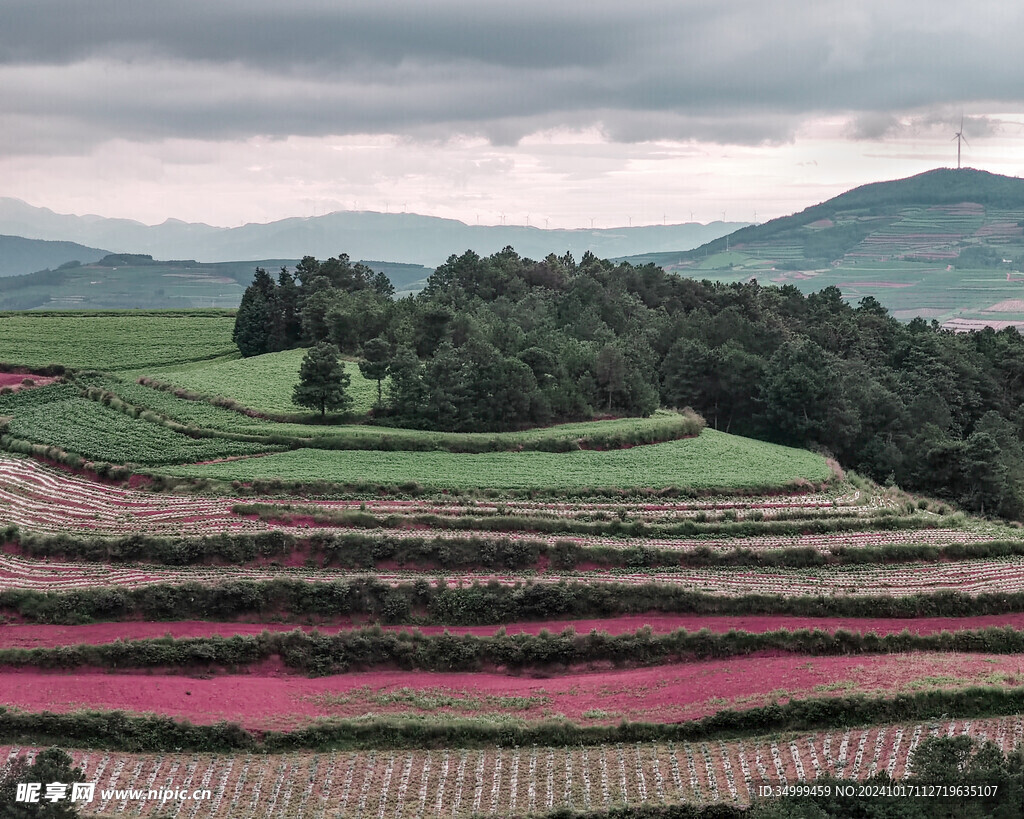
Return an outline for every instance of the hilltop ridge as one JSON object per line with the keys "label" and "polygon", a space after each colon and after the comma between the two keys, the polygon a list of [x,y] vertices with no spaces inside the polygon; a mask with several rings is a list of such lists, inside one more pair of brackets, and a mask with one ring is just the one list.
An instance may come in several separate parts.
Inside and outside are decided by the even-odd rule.
{"label": "hilltop ridge", "polygon": [[1014,326],[1024,327],[1024,180],[978,170],[941,168],[906,178],[864,185],[796,213],[742,229],[688,251],[634,257],[636,261],[653,262],[682,275],[722,281],[757,281],[794,286],[806,293],[836,285],[850,302],[871,295],[901,319],[920,317],[937,320],[953,329]]}

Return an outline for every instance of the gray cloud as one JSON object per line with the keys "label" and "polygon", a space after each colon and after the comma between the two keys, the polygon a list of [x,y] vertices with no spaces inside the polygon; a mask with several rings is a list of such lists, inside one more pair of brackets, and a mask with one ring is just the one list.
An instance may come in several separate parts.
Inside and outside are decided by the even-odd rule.
{"label": "gray cloud", "polygon": [[3,0],[0,33],[0,153],[82,152],[107,139],[152,140],[176,137],[223,140],[262,136],[392,133],[428,140],[478,134],[504,146],[542,128],[598,126],[611,139],[630,142],[667,138],[746,144],[789,142],[803,121],[825,113],[852,115],[851,138],[880,139],[929,116],[921,111],[981,101],[1020,104],[1024,55],[1015,39],[1024,22],[1024,7],[992,0],[967,4],[945,0],[906,4],[866,0],[858,3],[743,0],[647,3],[518,1],[514,6],[458,0],[348,0],[343,4],[305,0],[285,4],[263,0],[182,0],[174,4],[127,3],[122,0]]}

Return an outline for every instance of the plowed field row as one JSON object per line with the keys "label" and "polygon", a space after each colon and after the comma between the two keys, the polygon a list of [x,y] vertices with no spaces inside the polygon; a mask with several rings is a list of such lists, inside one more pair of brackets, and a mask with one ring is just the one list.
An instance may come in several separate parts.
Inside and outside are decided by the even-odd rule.
{"label": "plowed field row", "polygon": [[549,583],[613,583],[631,585],[655,583],[701,592],[731,596],[765,594],[787,597],[827,595],[898,597],[940,591],[953,591],[975,594],[1019,591],[1024,583],[1024,557],[939,563],[828,567],[812,569],[738,569],[734,567],[706,569],[588,572],[480,573],[462,572],[435,581],[435,573],[406,571],[371,572],[283,567],[277,568],[195,567],[179,568],[151,565],[114,566],[98,563],[53,562],[0,554],[0,589],[27,589],[49,591],[110,586],[130,587],[191,582],[209,585],[238,580],[263,581],[284,577],[315,583],[369,578],[392,586],[424,579],[434,584],[442,582],[450,588],[476,583],[509,586],[528,582]]}
{"label": "plowed field row", "polygon": [[[549,747],[314,753],[268,756],[171,753],[139,754],[75,751],[72,758],[97,789],[87,809],[99,816],[153,816],[158,814],[210,819],[217,817],[276,817],[369,816],[459,818],[474,815],[540,815],[557,810],[599,810],[644,803],[718,802],[748,804],[760,785],[812,782],[825,773],[856,782],[884,770],[898,779],[913,768],[915,751],[925,737],[967,735],[994,743],[1005,752],[1019,746],[1024,738],[1024,721],[1020,718],[891,725],[866,729],[701,743],[642,743],[595,746],[587,748]],[[124,792],[128,788],[210,793],[201,799],[142,800]],[[0,760],[35,749],[0,745]]]}
{"label": "plowed field row", "polygon": [[[123,534],[126,527],[145,533],[204,531],[238,528],[263,529],[267,526],[237,517],[230,510],[243,499],[161,495],[107,486],[40,465],[28,459],[0,455],[0,518],[39,531],[89,530],[99,534]],[[687,518],[711,511],[759,511],[767,517],[786,511],[809,511],[820,515],[841,514],[867,514],[877,511],[884,502],[863,503],[859,491],[832,498],[822,495],[797,495],[768,498],[749,498],[741,503],[733,499],[645,503],[626,501],[619,503],[548,503],[521,501],[465,503],[415,500],[376,499],[343,501],[302,501],[303,507],[330,510],[357,510],[380,515],[438,515],[442,516],[533,515],[565,517],[626,516],[633,519]],[[266,499],[270,503],[288,503]]]}

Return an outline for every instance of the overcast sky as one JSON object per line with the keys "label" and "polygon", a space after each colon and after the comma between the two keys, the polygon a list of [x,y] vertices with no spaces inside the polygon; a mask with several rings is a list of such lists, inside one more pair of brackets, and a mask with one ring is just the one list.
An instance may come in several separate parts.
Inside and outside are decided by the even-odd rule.
{"label": "overcast sky", "polygon": [[578,227],[716,220],[761,221],[801,209],[860,184],[956,165],[955,133],[964,117],[964,164],[1014,176],[1024,172],[1024,5],[1000,0],[841,0],[657,0],[651,2],[536,0],[346,0],[339,2],[260,0],[183,0],[163,4],[127,0],[0,0],[0,193],[61,212],[123,216],[154,224],[170,217],[228,226],[347,209],[408,211],[480,222]]}

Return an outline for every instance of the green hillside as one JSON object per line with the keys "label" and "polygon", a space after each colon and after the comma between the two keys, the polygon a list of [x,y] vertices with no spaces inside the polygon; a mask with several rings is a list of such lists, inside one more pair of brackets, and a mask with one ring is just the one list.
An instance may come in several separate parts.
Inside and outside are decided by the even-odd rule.
{"label": "green hillside", "polygon": [[[67,262],[54,269],[48,269],[25,275],[0,277],[0,310],[70,310],[234,308],[238,306],[245,288],[251,281],[256,267],[262,267],[274,275],[283,266],[293,269],[298,260],[288,259],[202,263],[191,260],[158,261],[142,254],[112,254],[91,263]],[[373,261],[366,264],[388,276],[399,295],[417,292],[433,270],[417,265]]]}
{"label": "green hillside", "polygon": [[851,302],[871,295],[902,320],[920,316],[962,329],[979,322],[999,327],[1024,322],[1024,180],[968,169],[939,169],[905,179],[865,185],[793,215],[742,229],[691,251],[646,256],[632,261],[655,262],[684,275],[723,281],[744,281],[754,278],[763,283],[789,284],[806,293],[836,285]]}

